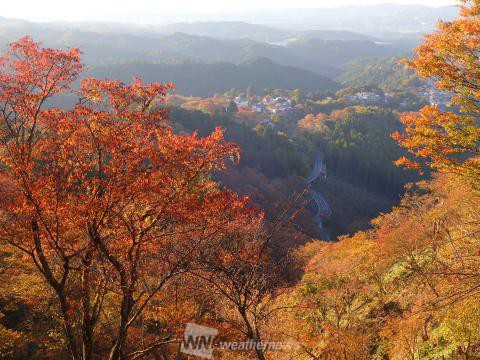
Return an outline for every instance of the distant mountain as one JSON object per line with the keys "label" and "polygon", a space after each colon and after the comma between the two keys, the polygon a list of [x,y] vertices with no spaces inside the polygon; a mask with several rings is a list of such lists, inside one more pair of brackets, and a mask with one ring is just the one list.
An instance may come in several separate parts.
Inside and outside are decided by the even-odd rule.
{"label": "distant mountain", "polygon": [[333,40],[311,39],[304,39],[291,42],[285,48],[290,53],[295,54],[299,57],[305,59],[315,60],[319,63],[335,64],[339,66],[354,59],[378,56],[386,56],[396,53],[396,49],[394,44],[385,44],[381,45],[371,41],[345,41]]}
{"label": "distant mountain", "polygon": [[435,28],[439,19],[447,21],[455,18],[458,14],[458,8],[454,6],[434,7],[418,5],[382,4],[367,6],[349,6],[309,9],[294,9],[273,11],[269,12],[244,14],[233,14],[229,17],[233,20],[243,21],[255,17],[257,23],[264,24],[269,26],[286,28],[294,30],[310,30],[314,29],[335,30],[344,30],[356,32],[377,34],[385,31],[400,32],[428,32]]}
{"label": "distant mountain", "polygon": [[153,34],[143,35],[137,32],[132,34],[109,32],[93,32],[47,26],[46,25],[12,20],[0,21],[0,46],[6,44],[28,34],[38,41],[42,41],[44,45],[58,48],[73,47],[80,47],[84,54],[82,59],[88,64],[94,65],[118,63],[135,61],[150,62],[166,62],[182,60],[192,60],[198,62],[228,62],[238,64],[245,60],[257,57],[266,57],[282,65],[298,67],[324,75],[332,77],[340,74],[339,64],[360,57],[390,55],[391,50],[371,42],[354,42],[346,43],[342,40],[321,40],[317,39],[297,40],[283,46],[245,39],[227,40],[203,36],[195,36],[183,33],[176,33],[168,35]]}
{"label": "distant mountain", "polygon": [[104,22],[72,22],[74,23],[61,22],[49,23],[48,26],[55,29],[63,31],[68,30],[75,30],[105,34],[109,33],[118,34],[129,34],[150,37],[157,37],[160,35],[172,35],[176,33],[182,33],[195,36],[200,36],[226,40],[248,39],[262,42],[273,43],[281,43],[292,39],[301,38],[313,38],[329,40],[360,40],[375,41],[379,40],[373,36],[348,31],[338,30],[319,30],[297,31],[238,21],[212,21],[210,22],[188,22],[176,23],[165,25],[146,25]]}
{"label": "distant mountain", "polygon": [[354,32],[350,31],[340,30],[310,30],[296,33],[296,37],[308,39],[336,40],[345,41],[369,41],[373,42],[380,41],[380,39],[376,37]]}
{"label": "distant mountain", "polygon": [[224,21],[222,22],[205,22],[179,23],[157,27],[154,30],[164,34],[183,33],[198,36],[203,36],[222,39],[248,39],[260,41],[277,41],[286,37],[288,37],[289,32],[284,30],[266,26],[241,22]]}
{"label": "distant mountain", "polygon": [[[223,39],[237,39],[246,38],[263,41],[288,36],[295,32],[316,30],[347,31],[365,34],[371,34],[376,37],[385,32],[405,33],[410,32],[428,32],[435,28],[438,20],[451,20],[458,15],[458,7],[453,6],[435,7],[419,5],[382,4],[367,6],[351,6],[298,9],[277,9],[266,11],[252,10],[248,12],[235,12],[219,14],[169,14],[152,11],[148,13],[142,8],[142,24],[132,24],[137,17],[134,13],[114,17],[122,23],[106,22],[80,22],[72,23],[62,22],[50,23],[47,27],[61,29],[71,29],[103,33],[125,33],[149,36],[156,34],[171,34],[177,32]],[[345,39],[336,37],[331,34],[323,34],[321,38],[329,40],[362,40],[357,38],[350,38]]]}
{"label": "distant mountain", "polygon": [[[389,31],[398,32],[427,32],[435,28],[438,19],[451,20],[458,14],[458,8],[454,6],[434,7],[419,5],[381,4],[367,6],[357,5],[294,9],[284,9],[280,7],[266,11],[262,9],[254,9],[242,12],[237,10],[224,13],[208,13],[204,12],[178,13],[173,14],[160,11],[147,11],[143,9],[121,16],[115,15],[116,21],[127,22],[133,22],[141,16],[143,23],[158,27],[167,23],[216,22],[220,21],[253,23],[275,28],[287,29],[291,31],[312,30],[322,29],[327,30],[342,30],[365,33]],[[219,35],[223,38],[230,38],[229,36]],[[183,28],[182,32],[189,32]],[[107,18],[113,20],[113,16]],[[111,30],[116,26],[110,26]],[[291,6],[296,5],[293,1]]]}
{"label": "distant mountain", "polygon": [[293,31],[261,25],[242,22],[228,21],[218,22],[205,22],[179,23],[155,27],[151,27],[151,29],[163,34],[183,33],[196,36],[203,36],[221,39],[247,39],[271,43],[281,43],[296,38],[318,39],[331,40],[348,40],[379,41],[379,39],[372,36],[356,33],[350,31],[334,30],[323,30]]}
{"label": "distant mountain", "polygon": [[363,58],[397,56],[409,51],[419,43],[420,33],[403,35],[395,32],[380,32],[384,37],[380,40],[371,34],[365,35],[344,30],[325,30],[289,31],[266,26],[239,22],[183,23],[161,26],[106,23],[33,23],[19,20],[0,18],[0,46],[4,46],[8,43],[28,34],[38,41],[42,41],[44,45],[57,48],[78,47],[84,52],[82,58],[88,65],[104,65],[128,62],[143,62],[168,63],[173,61],[214,62],[224,62],[238,64],[246,60],[259,57],[269,58],[279,65],[301,68],[333,79],[341,73],[341,66],[345,63]]}
{"label": "distant mountain", "polygon": [[148,82],[173,82],[179,94],[207,97],[217,92],[223,93],[233,88],[242,89],[249,87],[258,92],[268,88],[295,89],[299,88],[308,91],[333,91],[339,89],[339,84],[326,77],[308,71],[293,67],[279,65],[266,58],[256,58],[238,65],[227,63],[207,63],[186,62],[174,64],[156,64],[139,62],[113,65],[92,67],[85,76],[93,76],[99,78],[112,78],[119,79],[125,82],[130,82],[133,77],[137,76]]}

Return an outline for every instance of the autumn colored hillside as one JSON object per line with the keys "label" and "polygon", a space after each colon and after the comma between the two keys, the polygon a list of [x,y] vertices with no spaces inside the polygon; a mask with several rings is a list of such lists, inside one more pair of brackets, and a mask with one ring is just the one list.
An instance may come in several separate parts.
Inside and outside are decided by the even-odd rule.
{"label": "autumn colored hillside", "polygon": [[479,343],[478,270],[478,219],[480,199],[478,193],[459,179],[444,175],[429,183],[424,183],[411,188],[401,204],[391,212],[375,219],[373,230],[342,238],[335,244],[312,243],[299,250],[298,256],[306,264],[304,276],[295,290],[280,299],[279,303],[292,309],[276,320],[273,329],[282,329],[282,333],[295,338],[301,345],[298,357],[332,358],[359,359],[379,358],[402,359],[476,358]]}
{"label": "autumn colored hillside", "polygon": [[393,134],[394,138],[417,158],[403,157],[396,163],[421,170],[429,167],[437,172],[432,180],[411,185],[398,207],[372,220],[373,229],[342,238],[335,244],[311,243],[299,250],[298,256],[305,264],[305,274],[295,289],[282,297],[279,304],[289,309],[273,328],[282,330],[276,336],[283,334],[297,340],[300,345],[297,354],[299,358],[326,359],[330,358],[355,359],[477,359],[480,355],[478,288],[480,256],[479,229],[480,201],[478,187],[480,176],[478,163],[480,134],[478,123],[479,66],[478,62],[480,5],[479,1],[464,1],[460,19],[450,23],[440,23],[438,31],[426,38],[425,43],[416,50],[417,54],[408,64],[422,76],[434,79],[438,88],[449,91],[452,95],[452,109],[444,112],[435,106],[428,106],[418,112],[404,114],[401,119],[406,129]]}

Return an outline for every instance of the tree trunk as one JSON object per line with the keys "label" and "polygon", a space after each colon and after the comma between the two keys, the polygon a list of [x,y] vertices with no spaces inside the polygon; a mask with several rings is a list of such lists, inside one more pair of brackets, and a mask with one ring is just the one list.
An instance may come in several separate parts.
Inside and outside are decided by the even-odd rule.
{"label": "tree trunk", "polygon": [[58,281],[53,273],[49,263],[43,251],[42,243],[40,237],[40,231],[38,222],[36,219],[32,219],[31,226],[36,255],[40,264],[38,267],[49,284],[55,291],[59,299],[65,333],[67,340],[69,351],[71,354],[73,360],[80,360],[81,358],[78,349],[73,328],[70,320],[70,316],[68,307],[68,303],[65,292],[65,285],[68,275],[68,259],[65,263],[64,272],[61,281]]}
{"label": "tree trunk", "polygon": [[93,332],[95,324],[94,315],[92,311],[90,293],[90,268],[92,260],[92,254],[91,250],[88,250],[82,264],[83,266],[81,282],[82,298],[82,310],[83,314],[82,323],[82,360],[91,360],[93,351]]}
{"label": "tree trunk", "polygon": [[80,360],[81,358],[78,351],[77,344],[75,338],[74,332],[72,326],[70,322],[70,317],[68,313],[68,305],[65,297],[63,293],[57,293],[60,301],[61,309],[65,332],[67,339],[69,350],[71,354],[73,360]]}
{"label": "tree trunk", "polygon": [[128,323],[129,319],[133,306],[133,297],[128,285],[126,281],[122,280],[121,282],[124,289],[124,293],[121,306],[121,316],[117,338],[116,342],[112,348],[110,353],[109,360],[123,360],[125,357],[124,352],[124,348],[127,337],[128,329]]}
{"label": "tree trunk", "polygon": [[255,332],[245,311],[241,309],[239,311],[247,329],[247,335],[248,337],[254,344],[256,355],[258,360],[266,360],[265,353],[264,355],[263,348],[263,343],[261,347],[257,346],[261,341],[260,337],[255,335]]}

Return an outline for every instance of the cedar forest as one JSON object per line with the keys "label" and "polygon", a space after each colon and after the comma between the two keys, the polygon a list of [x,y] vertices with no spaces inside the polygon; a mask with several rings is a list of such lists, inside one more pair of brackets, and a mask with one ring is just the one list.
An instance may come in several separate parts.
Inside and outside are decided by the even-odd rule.
{"label": "cedar forest", "polygon": [[[86,76],[79,48],[57,49],[44,46],[28,35],[12,43],[0,59],[0,359],[195,359],[181,349],[187,322],[218,329],[213,349],[217,359],[476,359],[480,358],[480,59],[480,0],[462,1],[457,19],[439,22],[437,30],[426,36],[411,58],[386,60],[397,72],[383,75],[384,85],[405,103],[406,90],[393,87],[418,85],[425,79],[452,96],[449,108],[419,102],[406,109],[354,104],[343,106],[340,100],[354,87],[383,86],[366,71],[380,72],[384,63],[373,61],[359,75],[360,61],[342,75],[348,88],[323,95],[277,89],[268,91],[293,99],[299,120],[274,115],[271,122],[254,122],[254,116],[230,102],[226,111],[217,112],[218,94],[209,100],[175,98],[175,83],[105,80]],[[309,195],[319,180],[306,181],[319,147],[330,172],[321,185],[334,215],[322,223],[335,241],[320,238]],[[241,351],[219,348],[219,342],[282,342],[282,350],[259,346]],[[228,96],[242,95],[234,88]],[[250,87],[245,97],[253,98]]]}

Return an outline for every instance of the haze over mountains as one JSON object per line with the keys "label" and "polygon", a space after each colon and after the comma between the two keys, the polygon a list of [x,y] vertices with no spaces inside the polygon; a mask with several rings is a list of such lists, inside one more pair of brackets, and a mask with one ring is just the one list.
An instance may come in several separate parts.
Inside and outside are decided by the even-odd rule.
{"label": "haze over mountains", "polygon": [[[403,56],[418,44],[424,32],[432,29],[438,18],[448,20],[456,16],[457,9],[453,7],[432,8],[424,6],[379,5],[377,6],[293,10],[288,12],[279,10],[265,14],[238,14],[229,16],[227,21],[208,21],[171,23],[158,25],[166,20],[160,17],[152,18],[151,25],[85,22],[75,23],[36,23],[20,20],[0,18],[0,44],[3,48],[8,43],[28,34],[45,45],[57,48],[80,47],[84,53],[82,58],[93,74],[118,77],[126,80],[127,74],[146,74],[148,80],[176,81],[178,89],[192,95],[210,96],[214,84],[219,84],[218,88],[271,87],[296,88],[324,91],[338,89],[334,79],[342,73],[344,65],[354,60]],[[250,20],[256,23],[243,22]]]}
{"label": "haze over mountains", "polygon": [[418,32],[431,30],[436,26],[438,19],[449,20],[455,18],[458,13],[457,8],[449,6],[439,7],[433,7],[417,5],[384,4],[382,5],[337,7],[313,9],[305,9],[271,12],[264,15],[257,15],[257,22],[274,26],[282,26],[294,29],[314,29],[347,30],[366,33],[380,33],[384,31],[403,32]]}
{"label": "haze over mountains", "polygon": [[[292,9],[292,4],[288,10],[279,6],[264,12],[261,7],[243,11],[233,10],[229,11],[189,12],[189,8],[182,11],[172,12],[164,10],[160,11],[153,9],[147,11],[143,8],[139,8],[138,11],[130,11],[123,15],[110,11],[110,16],[102,16],[102,21],[111,20],[118,22],[143,24],[138,28],[163,31],[162,25],[175,23],[222,22],[228,21],[252,23],[276,27],[292,31],[317,29],[340,30],[348,30],[356,32],[376,32],[389,31],[412,32],[427,31],[434,28],[438,19],[452,20],[459,11],[452,6],[432,7],[421,5],[404,5],[396,4],[344,6],[337,6],[332,2],[330,7]],[[119,29],[118,24],[114,25],[110,24],[110,30]],[[221,34],[210,33],[205,36],[224,36]],[[83,22],[78,26],[83,27]]]}

